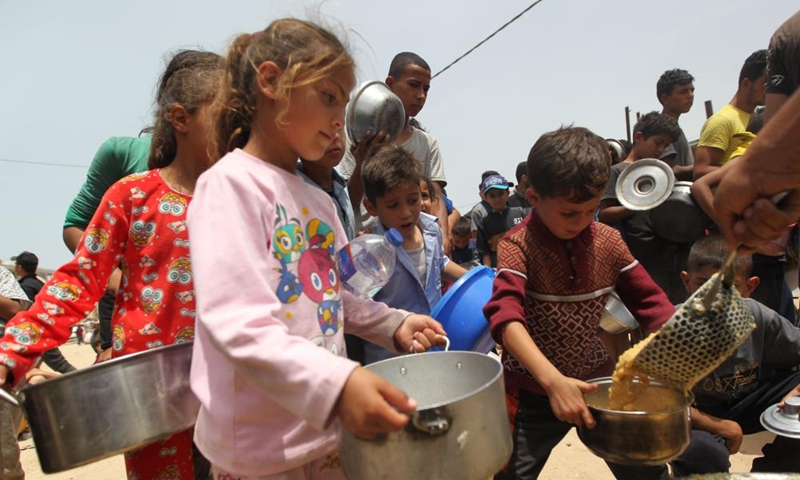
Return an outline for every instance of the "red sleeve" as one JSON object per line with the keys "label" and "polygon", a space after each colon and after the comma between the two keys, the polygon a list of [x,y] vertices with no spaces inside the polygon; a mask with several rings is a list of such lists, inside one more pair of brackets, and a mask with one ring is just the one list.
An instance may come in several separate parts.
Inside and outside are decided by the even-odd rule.
{"label": "red sleeve", "polygon": [[527,267],[524,253],[512,239],[508,236],[499,241],[497,254],[498,258],[497,271],[492,290],[492,295],[489,301],[484,307],[484,314],[489,322],[493,338],[497,343],[502,345],[502,333],[505,324],[514,321],[525,323],[524,308],[524,301],[526,292],[527,274]]}
{"label": "red sleeve", "polygon": [[106,290],[108,279],[117,266],[125,249],[128,230],[129,186],[118,182],[105,194],[80,243],[73,260],[60,267],[43,287],[29,310],[21,312],[7,323],[4,336],[0,340],[0,362],[11,369],[15,384],[19,382],[43,352],[63,344],[70,338],[72,325],[87,317]]}
{"label": "red sleeve", "polygon": [[648,334],[660,328],[674,314],[675,309],[662,289],[656,284],[638,261],[624,268],[617,280],[616,290],[620,298]]}

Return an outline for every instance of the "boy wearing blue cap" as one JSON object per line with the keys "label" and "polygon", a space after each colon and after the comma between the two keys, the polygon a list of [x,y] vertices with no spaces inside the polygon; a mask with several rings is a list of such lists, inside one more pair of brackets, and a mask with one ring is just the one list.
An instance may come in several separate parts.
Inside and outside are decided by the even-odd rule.
{"label": "boy wearing blue cap", "polygon": [[482,264],[491,267],[495,267],[497,263],[497,245],[506,232],[516,225],[521,223],[530,210],[520,207],[509,207],[507,203],[509,196],[509,183],[502,175],[491,175],[482,181],[482,189],[485,201],[490,204],[491,210],[481,221],[477,229],[477,248],[480,253]]}

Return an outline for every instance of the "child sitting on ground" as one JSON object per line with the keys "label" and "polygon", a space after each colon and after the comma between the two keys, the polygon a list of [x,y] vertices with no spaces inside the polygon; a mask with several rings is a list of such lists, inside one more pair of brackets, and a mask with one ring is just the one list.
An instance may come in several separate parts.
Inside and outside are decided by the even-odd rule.
{"label": "child sitting on ground", "polygon": [[[399,231],[403,238],[402,247],[396,249],[396,265],[390,281],[372,298],[389,306],[421,314],[429,314],[441,298],[442,280],[454,281],[467,271],[450,260],[443,252],[442,232],[434,216],[421,212],[421,200],[420,183],[422,176],[419,163],[403,149],[394,145],[385,145],[365,162],[362,168],[362,176],[364,183],[364,205],[369,214],[378,218],[373,234],[383,235],[389,229],[393,228]],[[395,356],[393,352],[368,342],[365,348],[365,360],[367,364]]]}
{"label": "child sitting on ground", "polygon": [[497,265],[497,245],[500,239],[513,227],[521,223],[530,209],[526,209],[519,207],[509,207],[507,203],[509,196],[509,184],[505,178],[500,175],[492,175],[482,181],[482,190],[485,201],[490,205],[491,209],[477,226],[477,248],[481,256],[481,261],[483,265],[494,267]]}
{"label": "child sitting on ground", "polygon": [[[501,346],[506,388],[506,398],[512,430],[514,450],[506,468],[495,476],[495,480],[536,479],[554,446],[576,425],[596,426],[582,395],[597,389],[584,380],[610,375],[614,361],[599,340],[598,327],[608,296],[614,289],[646,331],[655,331],[675,312],[672,304],[631,254],[617,230],[592,220],[609,175],[610,161],[605,141],[585,128],[569,127],[542,135],[528,155],[528,197],[533,207],[531,214],[499,241],[497,271],[491,299],[484,308],[494,339]],[[667,466],[636,467],[607,463],[617,479],[666,479]]]}
{"label": "child sitting on ground", "polygon": [[[791,367],[800,364],[800,331],[777,313],[748,297],[760,282],[758,277],[751,277],[752,259],[748,255],[738,257],[735,264],[735,287],[743,297],[756,322],[756,328],[747,340],[727,359],[693,389],[695,403],[691,413],[692,432],[690,445],[680,457],[671,463],[676,477],[729,471],[730,466],[729,455],[736,453],[741,445],[743,435],[763,431],[759,416],[769,407],[784,401],[787,397],[800,395],[800,373],[774,367],[782,366]],[[688,294],[694,292],[719,270],[729,253],[723,238],[719,236],[710,236],[698,240],[691,249],[688,261],[688,271],[680,272]],[[763,448],[764,456],[753,461],[752,472],[800,472],[800,440],[777,435],[775,440]]]}

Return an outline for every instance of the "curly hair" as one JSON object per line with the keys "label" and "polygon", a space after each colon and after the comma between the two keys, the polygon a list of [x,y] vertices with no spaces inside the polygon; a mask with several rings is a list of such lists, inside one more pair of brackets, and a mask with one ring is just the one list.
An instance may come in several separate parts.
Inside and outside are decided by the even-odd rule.
{"label": "curly hair", "polygon": [[668,136],[671,143],[677,141],[681,133],[680,127],[675,119],[665,114],[654,111],[646,114],[641,117],[634,126],[633,133],[641,132],[644,138],[647,139],[654,135],[662,134]]}
{"label": "curly hair", "polygon": [[605,188],[610,172],[610,156],[604,139],[585,128],[568,126],[541,136],[532,147],[528,156],[527,163],[529,184],[541,197],[564,197],[572,203],[583,203],[601,194]]}
{"label": "curly hair", "polygon": [[667,95],[671,94],[676,86],[682,86],[693,82],[694,78],[688,71],[676,68],[671,70],[665,71],[661,76],[657,82],[656,88],[657,92],[657,97],[660,101],[662,95]]}

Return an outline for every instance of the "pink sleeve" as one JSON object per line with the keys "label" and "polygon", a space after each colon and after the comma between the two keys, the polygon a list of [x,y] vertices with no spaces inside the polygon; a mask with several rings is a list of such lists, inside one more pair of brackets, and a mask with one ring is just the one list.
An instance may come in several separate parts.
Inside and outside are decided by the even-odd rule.
{"label": "pink sleeve", "polygon": [[129,187],[122,183],[116,183],[106,192],[79,245],[73,260],[60,267],[43,287],[30,309],[19,313],[6,324],[5,335],[0,341],[0,361],[11,369],[15,383],[19,382],[43,352],[63,344],[70,338],[72,325],[87,317],[105,292],[109,277],[116,268],[126,247],[130,201]]}
{"label": "pink sleeve", "polygon": [[272,224],[267,219],[271,203],[253,183],[235,175],[212,169],[200,179],[188,216],[192,263],[197,302],[197,327],[211,343],[202,348],[213,348],[230,361],[234,368],[256,385],[278,405],[317,428],[323,430],[330,418],[336,401],[347,380],[358,364],[316,346],[306,338],[290,334],[287,325],[278,317],[281,305],[268,276]]}

